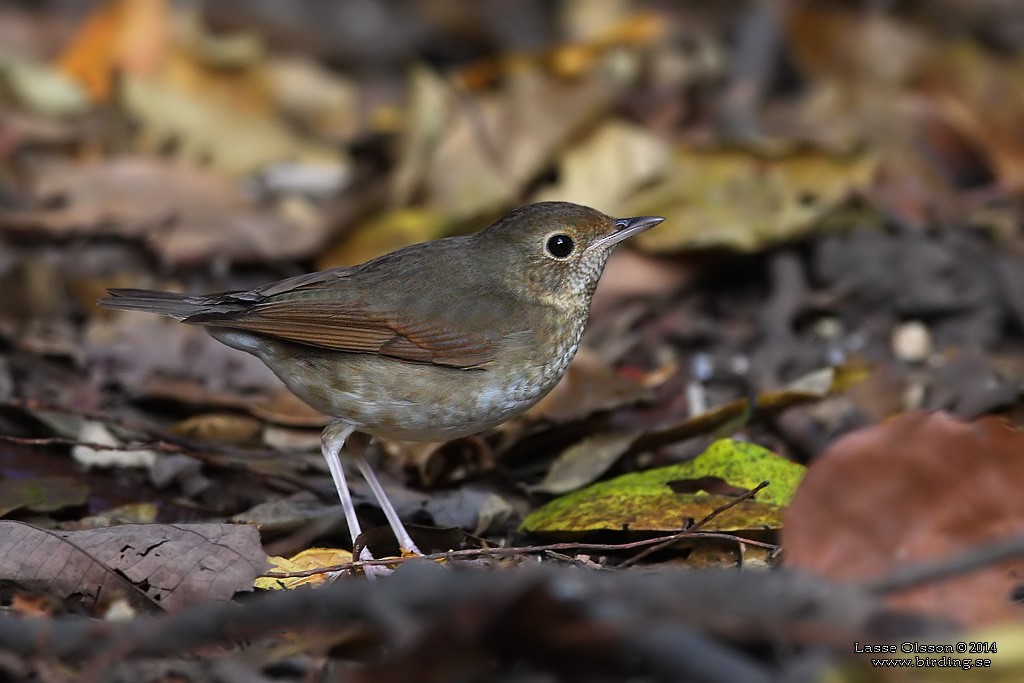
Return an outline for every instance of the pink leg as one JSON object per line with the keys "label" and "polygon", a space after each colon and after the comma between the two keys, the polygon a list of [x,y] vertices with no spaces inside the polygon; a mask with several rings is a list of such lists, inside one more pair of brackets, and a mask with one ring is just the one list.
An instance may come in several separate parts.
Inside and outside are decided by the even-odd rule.
{"label": "pink leg", "polygon": [[361,531],[351,494],[347,484],[339,454],[347,439],[354,430],[352,426],[339,422],[333,422],[323,430],[321,438],[322,452],[328,466],[338,494],[341,501],[352,541],[354,545]]}
{"label": "pink leg", "polygon": [[360,471],[385,515],[389,525],[395,535],[401,549],[406,552],[416,554],[422,554],[419,550],[401,521],[396,511],[388,498],[382,486],[365,457],[363,453],[354,450],[352,454]]}
{"label": "pink leg", "polygon": [[[361,531],[351,494],[347,485],[339,454],[355,428],[343,422],[334,422],[327,426],[322,433],[322,451],[330,471],[341,501],[353,544]],[[354,457],[357,466],[382,510],[402,550],[409,553],[422,554],[404,526],[364,454],[366,442],[354,439],[349,445],[349,454]],[[368,555],[368,551],[363,552]]]}

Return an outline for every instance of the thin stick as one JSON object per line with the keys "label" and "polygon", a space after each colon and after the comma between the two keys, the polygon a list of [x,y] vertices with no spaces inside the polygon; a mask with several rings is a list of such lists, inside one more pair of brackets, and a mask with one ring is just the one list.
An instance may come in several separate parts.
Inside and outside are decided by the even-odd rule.
{"label": "thin stick", "polygon": [[986,544],[942,559],[920,562],[897,569],[884,576],[864,582],[863,586],[871,592],[883,594],[906,589],[922,584],[941,580],[960,575],[995,564],[1004,560],[1024,557],[1024,534],[1007,539]]}
{"label": "thin stick", "polygon": [[[686,531],[695,532],[719,515],[743,501],[751,498],[770,483],[766,480],[749,490],[713,510],[704,517],[689,527]],[[628,568],[642,559],[652,554],[669,547],[678,541],[675,540],[666,540],[658,544],[648,547],[633,557],[628,559],[619,565],[620,569]]]}
{"label": "thin stick", "polygon": [[434,561],[452,559],[490,557],[504,557],[540,553],[568,551],[614,551],[629,550],[666,542],[674,542],[686,538],[712,538],[736,540],[741,543],[776,551],[777,545],[717,532],[703,532],[686,530],[666,536],[618,544],[607,544],[567,542],[533,546],[517,547],[464,549],[414,557],[400,557],[358,561],[293,572],[267,572],[263,576],[269,578],[297,578],[351,570],[358,567],[383,565],[396,566],[410,560],[427,560]]}

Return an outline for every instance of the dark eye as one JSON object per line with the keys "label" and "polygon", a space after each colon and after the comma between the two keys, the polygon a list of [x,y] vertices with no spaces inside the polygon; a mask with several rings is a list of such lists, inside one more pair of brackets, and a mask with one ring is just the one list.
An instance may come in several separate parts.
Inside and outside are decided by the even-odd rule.
{"label": "dark eye", "polygon": [[548,238],[546,248],[549,254],[558,259],[563,259],[569,256],[573,252],[574,244],[572,238],[564,234],[555,234]]}

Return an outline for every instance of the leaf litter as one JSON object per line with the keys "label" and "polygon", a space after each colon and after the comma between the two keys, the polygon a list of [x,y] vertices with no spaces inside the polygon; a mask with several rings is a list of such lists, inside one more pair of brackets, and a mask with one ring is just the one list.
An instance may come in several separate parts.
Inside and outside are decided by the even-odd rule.
{"label": "leaf litter", "polygon": [[[864,10],[853,4],[731,7],[578,2],[542,12],[473,3],[452,14],[404,2],[380,4],[373,22],[347,4],[290,3],[287,20],[254,3],[222,3],[185,12],[161,0],[103,3],[71,14],[57,5],[3,8],[0,101],[0,545],[40,551],[0,571],[0,610],[49,616],[23,629],[73,628],[69,613],[85,614],[98,635],[117,613],[130,620],[117,651],[164,657],[191,650],[194,678],[231,665],[250,678],[279,676],[283,667],[307,677],[356,662],[377,679],[459,670],[468,678],[501,680],[523,672],[601,679],[693,678],[677,648],[695,632],[723,678],[753,680],[811,665],[820,676],[851,666],[868,680],[884,680],[850,653],[850,643],[951,636],[955,624],[987,625],[1016,615],[1012,557],[968,575],[890,591],[881,602],[869,589],[929,561],[976,557],[1014,532],[1012,441],[1020,418],[1022,326],[1017,99],[1022,49],[1012,3],[942,4]],[[409,243],[478,229],[512,206],[545,198],[583,201],[613,215],[659,213],[667,220],[612,261],[601,283],[582,351],[562,384],[531,412],[490,432],[447,444],[380,443],[370,453],[402,515],[445,568],[391,557],[398,570],[387,582],[355,580],[331,481],[316,450],[325,418],[297,402],[263,366],[183,325],[98,312],[92,303],[109,286],[159,287],[192,292],[244,289],[310,269],[358,262]],[[256,619],[237,632],[171,627],[159,653],[138,615],[186,605],[271,609],[232,594],[250,590],[268,555],[290,558],[322,546],[338,578],[307,605],[305,591],[286,591],[278,616],[299,605],[302,621]],[[77,674],[91,664],[139,680],[150,661],[113,657],[105,639],[35,638],[50,649],[23,649],[0,625],[4,673],[15,679],[51,670],[54,657]],[[369,544],[388,554],[379,512],[358,482],[355,497]],[[281,641],[280,631],[310,623],[320,600],[338,620],[299,641]],[[790,504],[787,476],[743,454],[810,469]],[[709,446],[754,471],[697,470]],[[630,582],[639,566],[668,578],[654,598]],[[592,610],[617,606],[640,635],[632,639]],[[107,549],[158,545],[131,568]],[[564,563],[587,570],[522,578],[534,558],[554,572]],[[524,521],[559,508],[545,524],[568,539],[546,537]],[[214,589],[202,558],[235,567]],[[665,617],[663,602],[678,593],[687,619]],[[218,533],[246,539],[227,558]],[[714,583],[721,565],[751,570]],[[452,634],[452,615],[477,626]],[[793,576],[786,564],[827,578]],[[61,556],[74,571],[52,572]],[[676,566],[702,569],[686,579]]]}

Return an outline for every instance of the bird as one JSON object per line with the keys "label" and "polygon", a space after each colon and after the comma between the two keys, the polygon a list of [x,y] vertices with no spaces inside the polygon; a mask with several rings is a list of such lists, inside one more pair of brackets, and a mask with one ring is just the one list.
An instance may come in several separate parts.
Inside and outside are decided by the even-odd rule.
{"label": "bird", "polygon": [[[100,305],[107,308],[159,314],[202,327],[218,341],[259,358],[303,401],[332,418],[322,434],[321,447],[344,511],[354,548],[361,530],[339,455],[354,432],[409,441],[442,441],[482,432],[524,412],[549,392],[562,377],[579,346],[588,319],[591,300],[610,254],[619,243],[664,221],[658,216],[614,218],[592,208],[568,202],[539,202],[515,209],[479,232],[414,244],[357,265],[303,274],[250,290],[201,295],[139,289],[110,289]],[[354,439],[347,450],[371,490],[404,553],[421,554]]]}

